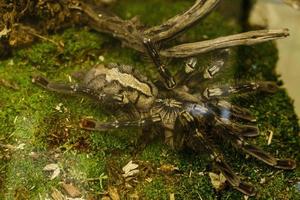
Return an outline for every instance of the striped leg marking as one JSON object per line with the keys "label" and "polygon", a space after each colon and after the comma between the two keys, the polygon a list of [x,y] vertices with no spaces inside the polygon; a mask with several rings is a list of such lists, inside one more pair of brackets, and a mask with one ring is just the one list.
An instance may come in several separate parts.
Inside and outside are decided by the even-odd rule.
{"label": "striped leg marking", "polygon": [[276,84],[272,82],[251,82],[249,83],[239,84],[232,86],[227,86],[211,88],[206,88],[203,93],[202,95],[207,99],[211,99],[223,97],[226,97],[232,94],[242,94],[257,91],[262,91],[272,93],[274,93],[278,88]]}
{"label": "striped leg marking", "polygon": [[87,130],[104,131],[115,129],[131,127],[142,127],[149,124],[158,123],[162,120],[161,119],[159,115],[153,115],[153,116],[139,120],[127,121],[123,121],[103,122],[99,122],[94,120],[88,119],[82,119],[80,125],[80,127]]}
{"label": "striped leg marking", "polygon": [[162,64],[159,54],[155,46],[151,40],[152,39],[146,38],[144,38],[143,43],[146,48],[147,51],[152,60],[158,69],[158,71],[162,78],[163,78],[168,89],[174,88],[176,85],[176,83],[174,79],[169,71],[164,64]]}

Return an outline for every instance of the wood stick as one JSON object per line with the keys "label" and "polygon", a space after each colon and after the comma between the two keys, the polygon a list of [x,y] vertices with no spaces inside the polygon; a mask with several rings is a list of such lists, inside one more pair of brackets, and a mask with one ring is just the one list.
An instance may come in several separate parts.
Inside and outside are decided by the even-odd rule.
{"label": "wood stick", "polygon": [[270,30],[264,30],[251,31],[238,34],[221,37],[215,39],[183,44],[166,49],[160,51],[161,56],[168,57],[175,57],[180,58],[193,56],[199,54],[204,53],[218,49],[222,49],[236,46],[247,45],[252,45],[261,43],[273,40],[285,38],[289,35],[288,29]]}
{"label": "wood stick", "polygon": [[164,40],[169,39],[184,31],[195,24],[196,23],[201,19],[205,17],[208,14],[217,6],[220,1],[221,0],[196,0],[195,4],[189,9],[181,15],[177,15],[171,18],[165,22],[158,26],[155,26],[148,29],[143,32],[154,42],[158,42]]}
{"label": "wood stick", "polygon": [[[117,16],[109,16],[104,12],[97,13],[88,5],[81,3],[80,10],[92,20],[88,24],[97,31],[108,33],[122,41],[127,46],[145,54],[146,52],[143,43],[143,38],[146,37],[157,42],[172,38],[179,33],[191,27],[196,22],[210,12],[219,2],[219,0],[207,0],[205,1],[197,0],[193,6],[181,15],[178,15],[168,20],[161,25],[150,28],[143,31],[133,20],[123,20]],[[220,37],[215,39],[191,43],[182,44],[166,49],[160,51],[161,56],[166,57],[175,57],[180,58],[188,57],[218,49],[226,48],[243,45],[252,45],[264,42],[283,38],[288,36],[289,34],[287,29],[281,29],[277,30],[263,30],[251,31],[243,33]]]}

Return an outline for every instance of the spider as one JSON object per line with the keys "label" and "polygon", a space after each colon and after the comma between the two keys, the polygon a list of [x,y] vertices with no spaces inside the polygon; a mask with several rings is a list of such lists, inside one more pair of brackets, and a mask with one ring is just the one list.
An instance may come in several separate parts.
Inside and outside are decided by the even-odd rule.
{"label": "spider", "polygon": [[164,134],[165,143],[175,150],[180,150],[184,148],[190,148],[198,152],[204,147],[209,154],[211,159],[233,188],[247,195],[252,196],[256,194],[254,186],[241,180],[234,172],[224,158],[221,151],[216,146],[214,138],[220,138],[231,143],[233,147],[246,153],[276,168],[290,170],[296,168],[296,162],[291,159],[279,159],[260,149],[248,143],[245,138],[255,137],[260,133],[255,123],[255,119],[247,109],[232,104],[225,98],[233,94],[240,94],[258,91],[273,93],[278,88],[274,82],[248,82],[240,84],[205,88],[202,83],[209,79],[213,79],[224,66],[230,52],[227,48],[218,52],[219,58],[215,60],[208,66],[202,69],[196,70],[197,59],[192,57],[186,60],[184,68],[173,77],[162,62],[154,43],[149,38],[143,38],[143,44],[151,59],[158,69],[161,78],[154,82],[141,74],[131,66],[118,64],[99,65],[82,74],[80,83],[70,84],[53,82],[42,76],[33,76],[32,82],[48,90],[65,94],[83,95],[93,98],[100,104],[114,110],[118,107],[126,115],[127,119],[108,122],[101,122],[91,119],[82,119],[80,126],[84,129],[96,131],[104,131],[129,127],[141,127],[146,138],[150,138],[149,129]]}

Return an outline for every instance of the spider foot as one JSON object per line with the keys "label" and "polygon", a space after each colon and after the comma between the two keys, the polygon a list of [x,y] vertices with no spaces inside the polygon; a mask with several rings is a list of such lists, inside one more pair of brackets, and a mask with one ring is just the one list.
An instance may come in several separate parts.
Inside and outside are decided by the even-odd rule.
{"label": "spider foot", "polygon": [[256,193],[255,187],[252,185],[248,183],[244,182],[240,182],[238,186],[234,187],[234,188],[243,193],[246,195],[250,196],[254,196]]}
{"label": "spider foot", "polygon": [[246,142],[240,139],[236,139],[238,140],[234,141],[235,144],[234,144],[237,148],[241,148],[243,151],[260,160],[267,164],[276,168],[290,170],[295,168],[296,167],[296,163],[294,160],[290,159],[278,159],[261,149],[258,148],[253,145],[249,144]]}
{"label": "spider foot", "polygon": [[32,76],[32,83],[36,84],[42,87],[47,88],[48,84],[49,84],[49,82],[45,77],[39,76]]}
{"label": "spider foot", "polygon": [[280,169],[291,170],[296,168],[296,164],[295,160],[289,159],[277,159],[277,161],[276,165],[273,166]]}
{"label": "spider foot", "polygon": [[95,130],[96,126],[96,122],[94,120],[86,119],[82,119],[80,122],[80,128],[88,130]]}
{"label": "spider foot", "polygon": [[225,177],[228,182],[232,187],[248,196],[253,196],[256,194],[256,190],[254,186],[248,183],[242,181],[239,176],[237,176],[228,164],[220,157],[216,157],[215,156],[214,161],[217,167],[220,171]]}

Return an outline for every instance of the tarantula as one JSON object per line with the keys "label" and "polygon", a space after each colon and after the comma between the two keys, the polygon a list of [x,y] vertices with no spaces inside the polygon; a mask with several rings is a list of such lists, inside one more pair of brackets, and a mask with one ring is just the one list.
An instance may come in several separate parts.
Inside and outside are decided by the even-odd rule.
{"label": "tarantula", "polygon": [[[225,161],[222,154],[214,143],[216,137],[229,141],[235,147],[273,167],[287,170],[296,168],[296,161],[289,159],[279,159],[248,143],[245,138],[258,136],[259,131],[255,124],[255,119],[248,110],[229,103],[224,97],[234,94],[239,94],[257,91],[274,92],[278,87],[272,82],[250,82],[219,87],[203,88],[202,84],[205,80],[212,79],[222,69],[230,50],[220,50],[219,59],[214,60],[211,65],[201,70],[196,70],[197,58],[190,58],[186,61],[184,69],[173,78],[161,61],[157,50],[150,39],[144,38],[143,43],[146,50],[157,67],[162,78],[158,81],[153,82],[130,66],[117,64],[99,65],[83,74],[81,83],[69,84],[52,82],[41,76],[34,76],[32,81],[43,88],[60,93],[85,95],[94,99],[100,104],[114,109],[118,106],[129,119],[109,122],[100,122],[89,119],[83,119],[80,124],[83,129],[99,131],[130,127],[141,127],[145,130],[149,130],[149,127],[156,131],[164,133],[165,141],[169,146],[176,150],[187,147],[197,151],[204,148],[208,151],[212,160],[220,171],[224,175],[231,186],[243,193],[250,196],[255,195],[255,188],[250,184],[243,182],[233,171]],[[144,135],[149,138],[149,132],[144,131]]]}

